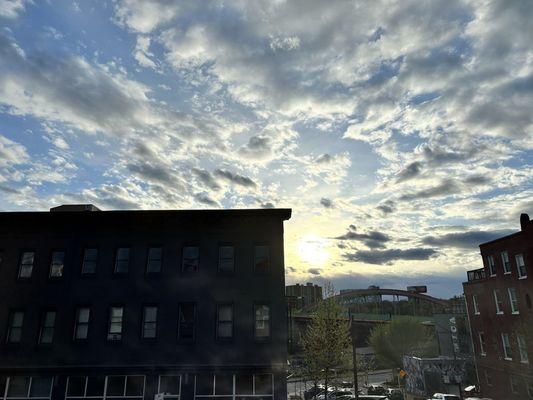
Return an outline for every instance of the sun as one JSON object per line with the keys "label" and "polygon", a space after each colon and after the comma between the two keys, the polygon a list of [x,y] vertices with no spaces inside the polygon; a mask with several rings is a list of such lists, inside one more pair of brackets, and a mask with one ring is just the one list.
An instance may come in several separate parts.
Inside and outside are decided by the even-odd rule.
{"label": "sun", "polygon": [[302,261],[314,266],[323,266],[330,257],[327,247],[327,241],[323,238],[313,234],[309,234],[302,237],[298,242],[298,253],[299,257]]}

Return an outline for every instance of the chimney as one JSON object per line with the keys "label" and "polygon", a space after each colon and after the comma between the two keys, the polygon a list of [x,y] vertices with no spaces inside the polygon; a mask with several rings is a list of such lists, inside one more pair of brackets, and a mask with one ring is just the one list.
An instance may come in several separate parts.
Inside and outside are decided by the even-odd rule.
{"label": "chimney", "polygon": [[529,215],[525,213],[522,213],[520,217],[520,221],[521,231],[525,231],[528,224],[529,224],[530,220]]}
{"label": "chimney", "polygon": [[61,205],[56,207],[50,208],[50,212],[65,212],[63,211],[72,212],[84,212],[101,211],[101,210],[92,204],[69,204],[65,205]]}

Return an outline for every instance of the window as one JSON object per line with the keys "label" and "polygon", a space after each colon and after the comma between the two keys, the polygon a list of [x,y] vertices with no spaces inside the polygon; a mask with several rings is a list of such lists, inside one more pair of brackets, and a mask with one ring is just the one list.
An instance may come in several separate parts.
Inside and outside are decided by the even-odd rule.
{"label": "window", "polygon": [[219,304],[217,307],[217,339],[231,339],[233,336],[233,305],[229,304]]}
{"label": "window", "polygon": [[187,246],[183,248],[182,267],[182,272],[194,272],[198,271],[199,265],[199,247],[195,246]]}
{"label": "window", "polygon": [[45,311],[42,316],[41,325],[39,336],[39,343],[44,344],[51,344],[53,341],[54,332],[56,316],[56,311]]}
{"label": "window", "polygon": [[516,293],[516,289],[513,287],[509,287],[508,290],[509,299],[511,307],[512,314],[519,314],[518,306],[518,302]]}
{"label": "window", "polygon": [[520,361],[523,363],[528,363],[529,361],[527,347],[525,336],[521,335],[517,335],[517,340],[520,357]]}
{"label": "window", "polygon": [[88,338],[88,333],[90,318],[90,308],[86,307],[77,308],[75,325],[74,332],[74,340],[84,340]]}
{"label": "window", "polygon": [[181,375],[159,375],[158,393],[163,393],[165,398],[175,399],[179,399],[181,394]]}
{"label": "window", "polygon": [[519,393],[519,382],[517,377],[512,375],[510,375],[510,384],[511,392],[516,394]]}
{"label": "window", "polygon": [[162,247],[151,247],[148,251],[147,263],[146,268],[146,273],[157,273],[161,272],[162,264]]}
{"label": "window", "polygon": [[265,245],[255,245],[254,248],[254,268],[255,272],[265,273],[270,271],[270,264],[269,247]]}
{"label": "window", "polygon": [[225,245],[223,246],[219,246],[219,257],[218,270],[219,272],[230,273],[234,272],[234,247],[229,245]]}
{"label": "window", "polygon": [[106,388],[105,398],[124,398],[133,399],[137,398],[140,400],[144,397],[145,376],[107,376],[106,379],[107,383]]}
{"label": "window", "polygon": [[53,251],[52,253],[49,273],[49,277],[52,278],[59,278],[63,277],[64,269],[65,252],[63,251]]}
{"label": "window", "polygon": [[475,293],[472,297],[473,308],[474,310],[474,314],[479,315],[480,313],[478,304],[477,300],[477,296]]}
{"label": "window", "polygon": [[508,253],[509,252],[505,251],[501,253],[502,267],[503,265],[504,274],[510,274],[511,272],[511,268]]}
{"label": "window", "polygon": [[179,305],[178,334],[178,340],[193,340],[195,337],[195,327],[196,307],[194,303],[182,303]]}
{"label": "window", "polygon": [[249,399],[253,397],[263,400],[273,399],[273,375],[268,373],[262,374],[252,374],[248,373],[230,374],[201,374],[195,375],[194,390],[194,399],[199,400],[217,397],[223,400],[230,399]]}
{"label": "window", "polygon": [[255,322],[255,326],[254,333],[255,338],[260,339],[265,339],[270,337],[270,307],[267,305],[254,305]]}
{"label": "window", "polygon": [[129,265],[130,249],[131,248],[118,248],[116,253],[115,268],[114,272],[117,274],[126,273],[128,272]]}
{"label": "window", "polygon": [[122,336],[123,309],[123,307],[111,307],[110,310],[108,332],[107,339],[113,341],[121,340]]}
{"label": "window", "polygon": [[527,278],[527,272],[523,256],[522,254],[516,254],[515,259],[517,267],[519,279],[522,279]]}
{"label": "window", "polygon": [[496,276],[496,269],[493,256],[492,255],[488,255],[490,256],[487,256],[487,262],[489,269],[490,276]]}
{"label": "window", "polygon": [[510,344],[509,339],[509,335],[506,333],[502,333],[501,335],[503,348],[504,358],[507,360],[512,360],[512,353]]}
{"label": "window", "polygon": [[501,299],[500,293],[498,289],[495,289],[493,292],[495,302],[496,310],[496,314],[503,314],[503,303]]}
{"label": "window", "polygon": [[144,306],[143,309],[142,337],[148,339],[152,338],[156,338],[157,330],[157,306]]}
{"label": "window", "polygon": [[104,394],[105,378],[101,376],[69,376],[67,379],[66,399],[90,398],[92,400],[101,400]]}
{"label": "window", "polygon": [[94,248],[87,248],[84,250],[84,254],[81,273],[85,275],[94,274],[96,273],[97,262],[98,256],[98,249]]}
{"label": "window", "polygon": [[480,355],[485,356],[486,354],[485,347],[486,349],[485,340],[485,336],[483,332],[479,332],[478,334],[479,338],[480,348]]}
{"label": "window", "polygon": [[22,330],[24,318],[24,311],[11,311],[9,318],[9,322],[7,334],[7,343],[19,343],[21,340]]}
{"label": "window", "polygon": [[24,376],[12,376],[7,378],[7,382],[6,383],[7,387],[3,393],[2,391],[2,398],[5,393],[7,399],[28,399],[30,398],[34,400],[41,399],[50,399],[52,387],[53,379],[52,377],[46,377],[38,376],[40,377]]}
{"label": "window", "polygon": [[31,278],[34,264],[34,259],[35,253],[33,252],[23,252],[21,255],[19,268],[19,272],[18,277],[23,279],[27,278],[25,279]]}

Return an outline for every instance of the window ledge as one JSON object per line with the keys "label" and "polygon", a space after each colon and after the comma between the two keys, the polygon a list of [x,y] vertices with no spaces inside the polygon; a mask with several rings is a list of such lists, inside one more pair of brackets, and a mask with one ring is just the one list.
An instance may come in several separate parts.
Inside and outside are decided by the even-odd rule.
{"label": "window ledge", "polygon": [[510,275],[511,273],[511,271],[507,271],[509,272],[504,272],[504,275]]}
{"label": "window ledge", "polygon": [[512,314],[515,315],[519,315],[520,314],[519,311],[513,311]]}
{"label": "window ledge", "polygon": [[496,315],[504,315],[504,312],[503,311],[500,311],[496,312]]}
{"label": "window ledge", "polygon": [[528,365],[529,363],[529,361],[527,360],[523,361],[519,361],[523,364],[524,364]]}
{"label": "window ledge", "polygon": [[495,277],[498,275],[494,274],[492,274],[488,277],[492,277],[490,278]]}
{"label": "window ledge", "polygon": [[480,315],[480,312],[475,312],[474,315]]}
{"label": "window ledge", "polygon": [[528,278],[527,277],[527,275],[523,276],[522,276],[518,278],[520,280]]}
{"label": "window ledge", "polygon": [[508,361],[512,361],[513,359],[508,357],[504,357],[504,360]]}
{"label": "window ledge", "polygon": [[486,353],[480,353],[480,356],[485,357],[486,357]]}

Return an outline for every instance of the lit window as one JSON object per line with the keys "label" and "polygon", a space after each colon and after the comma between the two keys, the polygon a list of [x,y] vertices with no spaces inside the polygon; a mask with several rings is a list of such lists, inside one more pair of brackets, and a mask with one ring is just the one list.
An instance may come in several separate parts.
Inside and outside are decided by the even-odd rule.
{"label": "lit window", "polygon": [[10,313],[7,337],[7,343],[19,343],[21,340],[23,323],[24,319],[24,311],[14,311]]}
{"label": "lit window", "polygon": [[158,393],[163,393],[165,398],[165,399],[170,398],[170,399],[177,398],[179,399],[181,392],[181,376],[177,375],[159,375],[159,386]]}
{"label": "lit window", "polygon": [[517,267],[519,279],[522,279],[527,278],[527,272],[525,264],[523,255],[518,253],[515,257],[515,259]]}
{"label": "lit window", "polygon": [[142,338],[155,338],[157,333],[157,307],[153,306],[147,306],[143,308],[143,315]]}
{"label": "lit window", "polygon": [[264,272],[269,272],[270,268],[270,260],[269,247],[265,245],[255,245],[254,248],[254,268],[255,272],[266,273]]}
{"label": "lit window", "polygon": [[494,299],[495,300],[496,312],[498,314],[503,314],[503,303],[501,299],[500,293],[498,289],[497,289],[493,291]]}
{"label": "lit window", "polygon": [[90,308],[84,307],[78,309],[76,315],[76,319],[74,333],[74,339],[78,340],[82,340],[87,339],[90,319]]}
{"label": "lit window", "polygon": [[259,339],[265,339],[270,337],[270,307],[267,305],[255,305],[255,337]]}
{"label": "lit window", "polygon": [[19,272],[18,277],[21,278],[31,278],[34,264],[34,260],[35,254],[34,252],[23,252],[21,255],[19,268]]}
{"label": "lit window", "polygon": [[96,273],[97,262],[98,256],[98,249],[94,248],[86,248],[84,251],[84,256],[83,260],[81,273],[84,274],[92,274]]}
{"label": "lit window", "polygon": [[480,355],[484,356],[486,355],[485,346],[485,336],[483,332],[479,332],[478,334],[479,338],[480,348]]}
{"label": "lit window", "polygon": [[60,278],[62,277],[64,272],[64,268],[65,252],[63,251],[56,251],[52,252],[52,257],[50,266],[49,277],[52,278]]}
{"label": "lit window", "polygon": [[515,394],[519,393],[519,382],[517,377],[512,375],[510,375],[510,384],[511,392]]}
{"label": "lit window", "polygon": [[472,297],[473,306],[474,310],[474,312],[476,315],[480,314],[479,308],[477,300],[477,296],[475,293]]}
{"label": "lit window", "polygon": [[114,272],[118,274],[123,273],[127,273],[129,268],[130,248],[118,248],[116,253],[115,268]]}
{"label": "lit window", "polygon": [[488,255],[490,256],[487,256],[487,261],[489,269],[490,276],[496,276],[496,269],[493,256],[492,255]]}
{"label": "lit window", "polygon": [[517,335],[517,340],[520,357],[520,361],[523,363],[527,363],[530,361],[529,360],[526,341],[525,336],[521,335]]}
{"label": "lit window", "polygon": [[153,247],[148,249],[148,253],[146,269],[146,273],[157,273],[161,272],[162,264],[162,247]]}
{"label": "lit window", "polygon": [[123,309],[123,307],[111,307],[110,310],[109,320],[108,333],[107,338],[112,341],[121,340],[122,336]]}
{"label": "lit window", "polygon": [[513,287],[509,287],[508,290],[509,299],[511,307],[511,310],[513,314],[519,314],[518,306],[518,302],[516,293],[516,289]]}
{"label": "lit window", "polygon": [[503,268],[505,274],[510,274],[511,272],[511,268],[508,253],[509,252],[505,251],[501,253],[501,257]]}
{"label": "lit window", "polygon": [[502,333],[501,335],[503,348],[504,358],[508,360],[512,360],[512,353],[509,339],[509,335],[506,333]]}
{"label": "lit window", "polygon": [[224,245],[226,246],[219,246],[219,259],[218,268],[219,272],[231,273],[234,272],[234,246]]}
{"label": "lit window", "polygon": [[229,339],[233,337],[233,305],[229,304],[222,304],[217,306],[217,338],[222,339]]}
{"label": "lit window", "polygon": [[54,331],[55,327],[56,313],[55,311],[46,311],[43,315],[41,323],[41,327],[39,337],[39,343],[44,344],[49,344],[53,342]]}
{"label": "lit window", "polygon": [[178,339],[183,340],[193,340],[195,336],[195,321],[196,307],[194,303],[182,303],[179,305],[178,334]]}
{"label": "lit window", "polygon": [[183,248],[182,267],[182,272],[194,272],[198,271],[199,265],[199,248],[196,246],[187,246]]}

